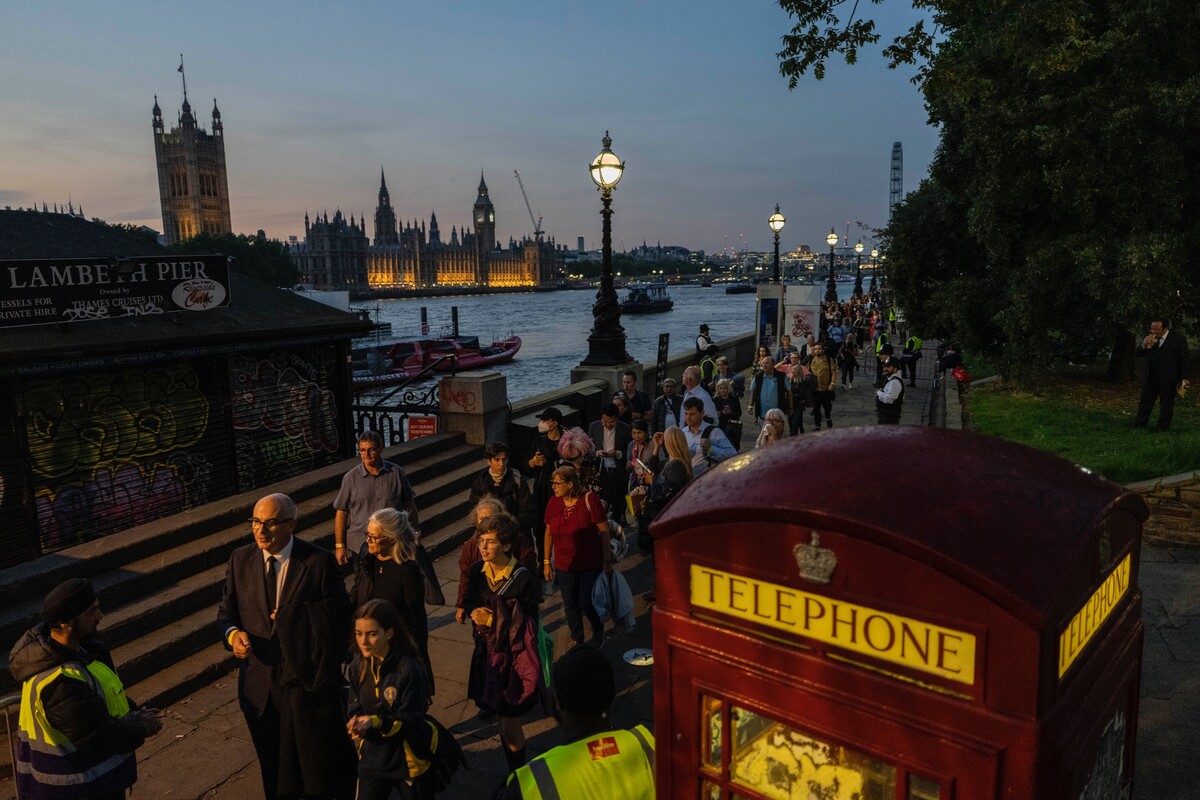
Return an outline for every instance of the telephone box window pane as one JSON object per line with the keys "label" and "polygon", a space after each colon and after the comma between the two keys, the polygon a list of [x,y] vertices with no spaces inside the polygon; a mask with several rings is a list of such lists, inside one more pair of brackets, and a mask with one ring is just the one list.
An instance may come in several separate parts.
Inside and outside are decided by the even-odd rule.
{"label": "telephone box window pane", "polygon": [[909,789],[908,800],[939,800],[940,796],[940,786],[937,782],[919,777],[914,775],[909,775]]}
{"label": "telephone box window pane", "polygon": [[719,770],[722,762],[723,713],[721,700],[705,695],[702,699],[703,707],[704,729],[707,733],[705,739],[704,767]]}
{"label": "telephone box window pane", "polygon": [[720,787],[708,780],[704,780],[702,785],[701,800],[721,800],[721,791]]}
{"label": "telephone box window pane", "polygon": [[731,780],[771,800],[789,800],[796,797],[818,797],[824,800],[891,800],[896,797],[897,771],[895,767],[844,747],[823,742],[789,726],[740,707],[734,707],[731,712],[735,733],[730,762]]}

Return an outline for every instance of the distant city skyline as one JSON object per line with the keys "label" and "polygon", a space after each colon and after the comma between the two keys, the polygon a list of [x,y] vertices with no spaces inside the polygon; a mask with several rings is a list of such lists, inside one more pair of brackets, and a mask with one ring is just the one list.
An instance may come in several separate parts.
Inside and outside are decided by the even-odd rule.
{"label": "distant city skyline", "polygon": [[[545,1],[507,8],[453,2],[408,8],[369,3],[336,10],[310,2],[272,8],[213,2],[201,16],[188,7],[136,2],[109,8],[81,2],[7,8],[7,40],[0,61],[10,78],[0,90],[6,114],[0,120],[0,208],[72,202],[90,216],[162,230],[150,113],[156,94],[169,129],[183,100],[177,65],[183,52],[193,113],[209,129],[214,96],[224,120],[233,230],[303,238],[304,213],[373,216],[382,167],[400,220],[425,220],[435,211],[444,231],[471,225],[470,212],[482,168],[495,204],[498,241],[532,235],[534,229],[512,170],[518,170],[546,234],[572,249],[581,235],[590,250],[600,245],[600,202],[586,169],[607,129],[628,170],[614,193],[614,245],[669,244],[708,251],[772,248],[767,221],[777,202],[788,221],[780,240],[784,251],[807,245],[820,253],[830,227],[871,244],[857,223],[879,228],[887,221],[891,144],[904,143],[906,191],[924,178],[937,141],[909,72],[886,70],[877,49],[861,52],[857,66],[831,63],[825,82],[805,79],[790,93],[774,56],[792,23],[774,2],[694,2],[680,10],[643,2],[590,3]],[[885,41],[908,26],[913,10],[870,6]]]}

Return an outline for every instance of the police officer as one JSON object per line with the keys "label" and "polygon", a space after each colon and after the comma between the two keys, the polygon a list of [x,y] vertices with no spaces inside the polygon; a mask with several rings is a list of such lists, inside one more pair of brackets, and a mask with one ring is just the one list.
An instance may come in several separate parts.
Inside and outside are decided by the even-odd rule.
{"label": "police officer", "polygon": [[892,355],[882,361],[882,368],[885,378],[883,386],[876,393],[876,411],[878,424],[899,424],[902,410],[902,400],[905,389],[903,379],[896,374],[901,362]]}
{"label": "police officer", "polygon": [[10,652],[10,671],[23,684],[17,757],[17,789],[22,800],[45,798],[103,800],[119,798],[137,781],[135,749],[161,729],[158,709],[133,709],[113,665],[109,650],[94,638],[102,615],[92,583],[79,578],[66,581],[47,594],[41,609],[41,623],[25,633]]}
{"label": "police officer", "polygon": [[648,800],[655,797],[653,735],[644,725],[628,730],[609,730],[607,715],[615,694],[615,681],[612,667],[599,649],[575,647],[554,665],[553,683],[556,706],[560,712],[563,743],[510,774],[503,798],[507,800],[529,800],[560,797],[575,800]]}

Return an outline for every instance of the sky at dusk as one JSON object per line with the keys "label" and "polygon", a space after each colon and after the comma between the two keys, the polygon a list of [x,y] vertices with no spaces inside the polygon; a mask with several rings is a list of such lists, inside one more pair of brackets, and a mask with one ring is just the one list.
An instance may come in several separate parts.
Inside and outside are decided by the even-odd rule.
{"label": "sky at dusk", "polygon": [[[215,96],[224,121],[233,230],[302,237],[304,213],[373,215],[381,166],[399,219],[426,219],[434,209],[444,236],[468,220],[482,168],[496,209],[499,241],[533,233],[513,170],[518,170],[546,233],[573,247],[581,234],[590,248],[600,246],[600,198],[586,171],[607,129],[628,169],[614,193],[614,247],[661,242],[714,252],[729,247],[769,250],[772,241],[767,221],[777,202],[788,221],[780,240],[785,251],[805,243],[821,251],[830,226],[860,237],[859,222],[877,227],[886,223],[891,143],[904,143],[906,192],[924,177],[938,141],[908,70],[889,71],[875,47],[861,53],[857,66],[832,61],[824,82],[806,77],[790,92],[775,55],[792,22],[769,0],[584,2],[558,0],[492,3],[445,0],[429,3],[247,3],[77,2],[6,4],[0,40],[0,207],[74,201],[90,217],[162,229],[150,119],[155,93],[170,128],[182,103],[178,56],[185,59],[189,98],[201,125],[210,130]],[[875,14],[885,43],[916,19],[909,2],[890,0],[861,10]]]}

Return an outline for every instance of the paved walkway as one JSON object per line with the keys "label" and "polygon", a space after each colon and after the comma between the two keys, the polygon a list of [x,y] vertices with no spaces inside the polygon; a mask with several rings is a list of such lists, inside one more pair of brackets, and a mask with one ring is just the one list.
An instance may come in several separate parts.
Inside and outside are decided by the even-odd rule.
{"label": "paved walkway", "polygon": [[[1134,799],[1195,798],[1200,780],[1200,704],[1200,550],[1144,548],[1140,578],[1145,600],[1146,643]],[[258,800],[262,793],[257,763],[237,704],[235,678],[230,676],[167,708],[164,730],[139,751],[139,779],[133,797],[191,800]],[[495,723],[477,720],[473,704],[465,700],[465,681],[471,649],[469,629],[454,622],[452,608],[432,609],[430,647],[438,687],[431,713],[455,731],[466,751],[469,767],[440,798],[478,800],[490,797],[505,775]],[[653,586],[651,563],[635,555],[619,564],[638,599],[636,630],[611,637],[603,647],[617,671],[618,696],[611,716],[616,727],[653,722],[652,667],[627,664],[623,657],[635,649],[651,647],[651,612],[639,596]],[[834,407],[835,427],[874,424],[873,395],[869,379],[857,382],[853,391],[840,392]],[[554,722],[536,712],[525,719],[531,756],[558,744]],[[921,424],[932,381],[922,378],[906,398],[903,424]],[[549,630],[557,637],[559,653],[567,640],[558,595],[549,596],[543,612]],[[457,559],[445,556],[436,563],[447,597],[457,595]],[[748,418],[744,433],[745,446],[752,447],[758,430]],[[13,797],[11,780],[0,784],[0,797]]]}

